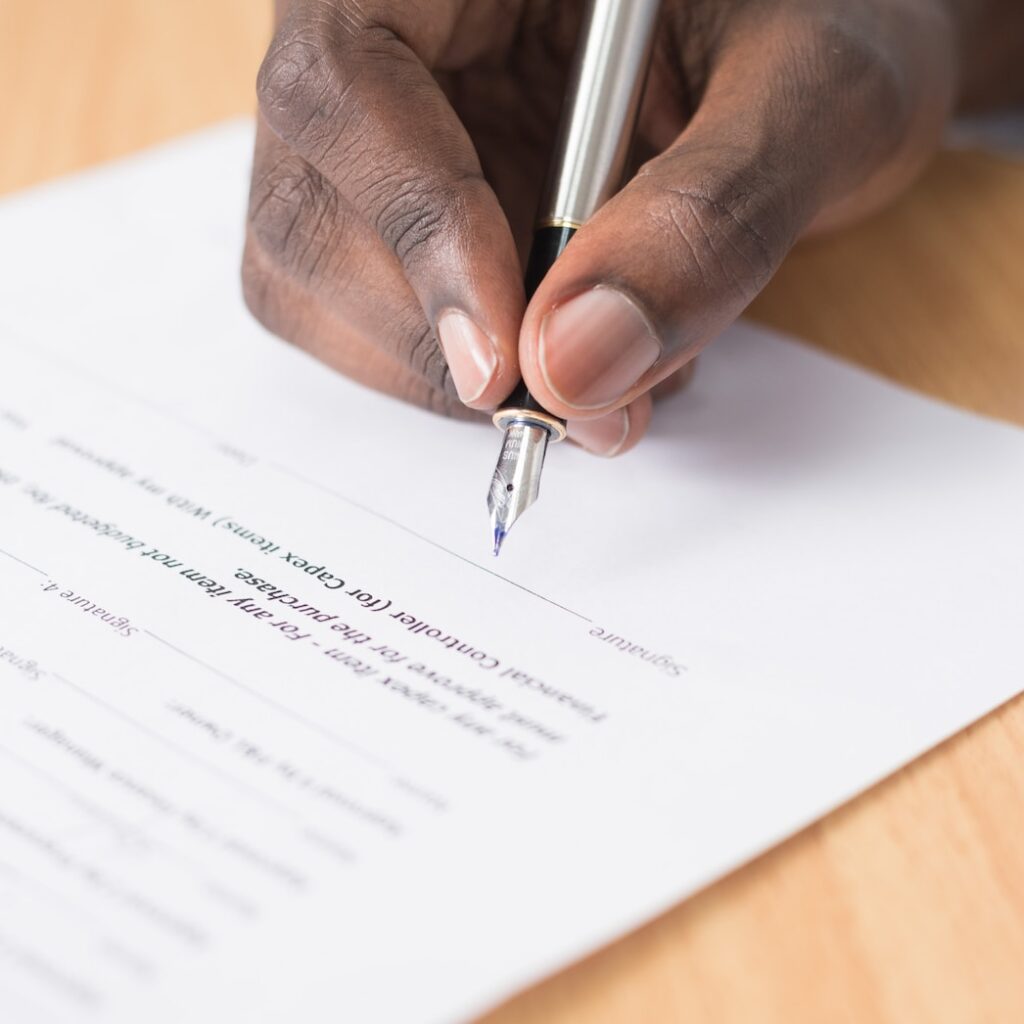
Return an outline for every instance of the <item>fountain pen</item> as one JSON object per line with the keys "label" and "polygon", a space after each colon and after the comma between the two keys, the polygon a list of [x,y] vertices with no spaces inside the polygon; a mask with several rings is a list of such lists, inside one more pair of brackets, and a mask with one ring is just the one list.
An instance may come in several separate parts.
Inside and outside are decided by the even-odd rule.
{"label": "fountain pen", "polygon": [[[579,227],[622,185],[647,75],[660,0],[588,0],[569,80],[561,120],[525,274],[525,287],[528,300]],[[501,449],[488,494],[494,555],[498,554],[511,527],[537,498],[548,445],[566,438],[565,422],[544,409],[521,382],[495,413],[492,421],[504,433]]]}

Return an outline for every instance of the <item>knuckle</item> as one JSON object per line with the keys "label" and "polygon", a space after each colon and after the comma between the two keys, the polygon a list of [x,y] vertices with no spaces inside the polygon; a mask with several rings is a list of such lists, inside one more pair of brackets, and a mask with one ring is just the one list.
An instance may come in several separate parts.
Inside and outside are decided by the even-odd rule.
{"label": "knuckle", "polygon": [[[457,237],[474,200],[484,199],[485,182],[478,166],[446,166],[429,173],[417,164],[426,148],[446,146],[424,111],[436,109],[436,87],[417,58],[394,31],[373,21],[365,12],[359,19],[339,25],[337,16],[312,25],[309,17],[284,25],[268,51],[258,76],[257,87],[261,112],[268,125],[290,148],[323,169],[336,189],[407,269],[421,262],[440,245]],[[269,233],[293,237],[286,210],[269,211]]]}
{"label": "knuckle", "polygon": [[414,260],[420,251],[431,244],[443,229],[446,208],[456,200],[447,189],[430,187],[404,177],[380,188],[388,194],[381,202],[374,219],[374,225],[380,237],[404,265]]}
{"label": "knuckle", "polygon": [[696,277],[706,286],[716,292],[731,290],[747,301],[764,287],[793,241],[793,231],[780,207],[778,191],[756,173],[746,171],[711,172],[687,185],[668,182],[657,184],[657,200],[649,206],[658,228],[672,238],[670,249],[679,258],[681,274]]}
{"label": "knuckle", "polygon": [[286,24],[274,38],[257,74],[256,92],[260,110],[266,120],[278,135],[287,140],[299,138],[332,117],[343,91],[339,84],[338,67],[345,64],[346,35],[330,30],[323,23],[310,19],[299,25]]}
{"label": "knuckle", "polygon": [[426,257],[448,239],[458,234],[461,226],[467,221],[470,195],[478,186],[477,178],[469,176],[456,180],[425,180],[410,169],[406,172],[391,172],[378,178],[372,187],[377,196],[372,217],[373,226],[384,243],[407,269]]}
{"label": "knuckle", "polygon": [[359,136],[379,119],[380,82],[396,83],[419,63],[394,31],[366,21],[365,16],[311,18],[308,12],[285,24],[273,40],[257,74],[256,92],[260,111],[273,130],[285,140],[299,145],[307,154],[326,154],[344,138],[347,149],[359,144]]}
{"label": "knuckle", "polygon": [[250,229],[255,240],[274,263],[295,276],[308,279],[317,274],[321,264],[345,240],[344,219],[337,193],[307,161],[289,154],[278,161],[253,184],[249,214]]}

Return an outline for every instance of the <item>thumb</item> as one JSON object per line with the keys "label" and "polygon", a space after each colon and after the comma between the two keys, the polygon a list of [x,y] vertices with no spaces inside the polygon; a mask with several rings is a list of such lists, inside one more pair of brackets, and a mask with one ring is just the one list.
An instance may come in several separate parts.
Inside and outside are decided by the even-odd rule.
{"label": "thumb", "polygon": [[[682,135],[580,229],[531,300],[520,335],[520,364],[531,393],[552,413],[576,420],[602,416],[633,401],[685,364],[737,317],[768,281],[795,240],[823,207],[870,179],[897,149],[905,126],[892,111],[912,104],[894,105],[893,86],[882,60],[876,67],[862,49],[847,53],[832,34],[819,35],[813,23],[787,27],[787,32],[738,33],[720,57],[696,115]],[[764,40],[781,39],[777,54]],[[847,75],[856,74],[857,89],[850,89]],[[805,49],[794,62],[794,46]]]}
{"label": "thumb", "polygon": [[531,393],[551,412],[570,418],[598,416],[633,400],[686,364],[715,336],[731,323],[766,283],[793,242],[804,219],[769,182],[757,180],[742,155],[689,143],[679,145],[644,168],[635,180],[580,229],[535,296],[527,312],[520,339],[520,362]]}

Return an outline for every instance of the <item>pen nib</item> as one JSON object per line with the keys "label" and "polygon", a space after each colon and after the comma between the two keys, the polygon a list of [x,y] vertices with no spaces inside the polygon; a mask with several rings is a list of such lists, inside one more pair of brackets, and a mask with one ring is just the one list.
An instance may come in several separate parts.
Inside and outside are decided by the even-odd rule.
{"label": "pen nib", "polygon": [[499,556],[502,544],[506,535],[505,531],[498,527],[494,527],[494,541],[493,552],[495,556]]}
{"label": "pen nib", "polygon": [[516,420],[506,428],[501,451],[488,494],[488,508],[490,512],[495,556],[499,554],[503,543],[512,526],[538,496],[542,468],[550,436],[549,430],[543,426]]}

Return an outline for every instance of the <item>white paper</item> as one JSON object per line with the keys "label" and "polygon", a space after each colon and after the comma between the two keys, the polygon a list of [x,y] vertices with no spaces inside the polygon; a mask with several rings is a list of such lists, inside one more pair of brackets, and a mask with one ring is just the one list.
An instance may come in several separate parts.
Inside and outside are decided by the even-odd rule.
{"label": "white paper", "polygon": [[493,429],[447,422],[355,386],[263,332],[243,310],[237,280],[251,128],[241,123],[9,201],[0,208],[0,549],[0,1017],[2,1021],[460,1021],[649,918],[822,814],[1017,692],[1022,678],[1024,436],[1019,430],[932,403],[765,331],[740,326],[707,353],[691,390],[659,408],[652,434],[635,454],[605,463],[563,445],[550,453],[543,494],[494,562],[489,553],[485,494],[498,439]]}

